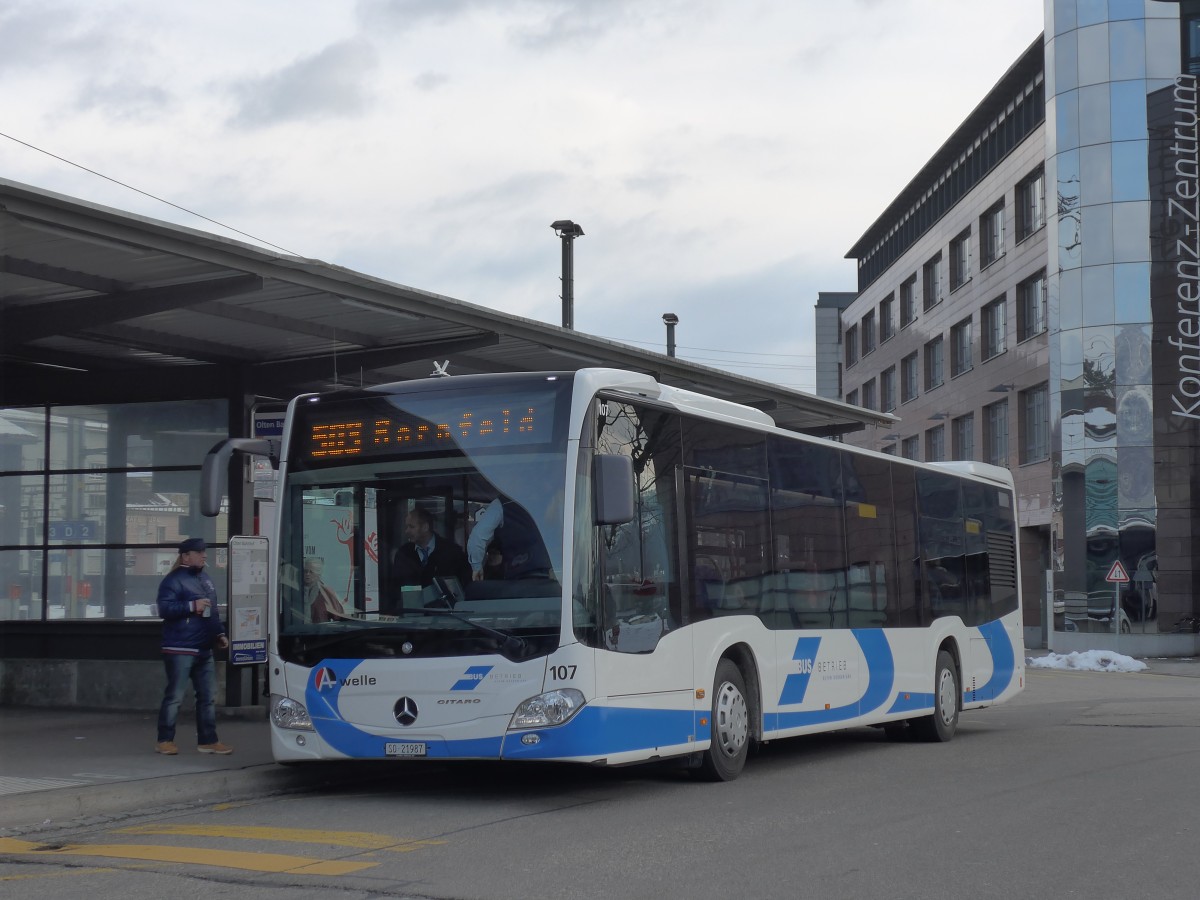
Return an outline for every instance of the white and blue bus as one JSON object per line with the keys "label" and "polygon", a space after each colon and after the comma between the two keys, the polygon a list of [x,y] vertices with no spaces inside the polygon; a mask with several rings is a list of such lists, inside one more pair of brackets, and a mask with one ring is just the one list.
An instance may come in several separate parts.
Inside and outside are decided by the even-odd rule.
{"label": "white and blue bus", "polygon": [[[740,774],[752,743],[857,726],[880,726],[889,733],[945,742],[953,737],[961,711],[1008,700],[1024,687],[1024,660],[1013,482],[1008,470],[976,463],[921,464],[779,429],[764,412],[663,385],[644,375],[606,368],[573,372],[454,376],[295,399],[288,410],[280,460],[268,661],[273,754],[279,762],[385,758],[541,760],[615,765],[676,757],[704,777],[726,781]],[[470,572],[417,579],[401,563],[410,512],[419,507],[442,541],[473,549]],[[321,561],[330,601],[318,604],[305,568],[332,526],[346,558]],[[231,450],[226,448],[206,468],[210,477]]]}

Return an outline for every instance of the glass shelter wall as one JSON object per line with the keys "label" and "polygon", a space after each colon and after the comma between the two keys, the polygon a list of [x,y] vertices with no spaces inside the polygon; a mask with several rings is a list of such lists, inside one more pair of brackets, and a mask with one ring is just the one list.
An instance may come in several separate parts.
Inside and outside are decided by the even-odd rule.
{"label": "glass shelter wall", "polygon": [[[1163,124],[1163,103],[1174,96],[1180,69],[1180,5],[1152,0],[1046,0],[1047,185],[1056,191],[1050,213],[1053,234],[1048,270],[1053,474],[1055,480],[1054,551],[1055,627],[1061,630],[1141,632],[1167,631],[1192,613],[1190,585],[1169,589],[1165,569],[1191,573],[1191,553],[1168,553],[1161,526],[1170,475],[1159,463],[1155,422],[1170,421],[1170,399],[1155,387],[1167,359],[1160,359],[1161,286],[1156,275],[1162,235],[1161,177],[1156,176],[1175,127]],[[1122,583],[1113,566],[1119,562],[1129,580]]]}
{"label": "glass shelter wall", "polygon": [[[112,619],[152,616],[158,582],[176,559],[175,547],[184,536],[202,536],[209,544],[222,545],[227,541],[227,517],[205,518],[198,511],[200,468],[208,448],[228,434],[227,403],[222,400],[0,409],[0,620],[105,618]],[[216,570],[225,566],[225,550],[219,546],[209,555],[209,566]],[[225,579],[215,574],[214,580],[223,592]]]}

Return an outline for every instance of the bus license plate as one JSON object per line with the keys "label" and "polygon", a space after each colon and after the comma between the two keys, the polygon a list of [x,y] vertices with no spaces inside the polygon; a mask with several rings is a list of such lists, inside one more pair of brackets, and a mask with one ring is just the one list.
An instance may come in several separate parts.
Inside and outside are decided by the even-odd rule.
{"label": "bus license plate", "polygon": [[427,753],[427,746],[425,743],[413,742],[404,742],[394,743],[390,742],[385,744],[385,756],[414,757],[424,757]]}

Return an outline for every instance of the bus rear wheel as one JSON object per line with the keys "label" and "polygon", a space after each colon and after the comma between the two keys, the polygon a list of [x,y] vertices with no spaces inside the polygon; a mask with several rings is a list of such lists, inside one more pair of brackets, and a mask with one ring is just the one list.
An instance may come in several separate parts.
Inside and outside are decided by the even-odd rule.
{"label": "bus rear wheel", "polygon": [[958,671],[952,654],[945,650],[939,650],[936,661],[934,687],[934,715],[912,720],[912,727],[916,738],[929,742],[947,742],[953,738],[959,720],[960,700],[961,695]]}
{"label": "bus rear wheel", "polygon": [[730,659],[722,659],[717,667],[714,683],[710,721],[710,746],[703,756],[701,767],[697,774],[709,781],[730,781],[738,777],[744,767],[750,743],[750,721],[744,679],[738,667]]}

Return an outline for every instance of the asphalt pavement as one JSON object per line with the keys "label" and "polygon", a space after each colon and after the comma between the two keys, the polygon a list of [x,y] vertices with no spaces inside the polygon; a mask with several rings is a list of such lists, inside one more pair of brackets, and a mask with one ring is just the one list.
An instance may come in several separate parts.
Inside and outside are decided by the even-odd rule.
{"label": "asphalt pavement", "polygon": [[[258,797],[310,789],[318,784],[354,780],[362,770],[354,766],[284,767],[273,763],[265,707],[218,709],[219,740],[235,749],[230,756],[200,754],[196,749],[194,720],[181,714],[177,730],[178,756],[165,756],[155,753],[156,711],[143,712],[0,707],[0,837],[56,828],[82,821],[101,820],[146,810],[241,801]],[[1150,674],[1200,678],[1200,658],[1146,660]]]}

